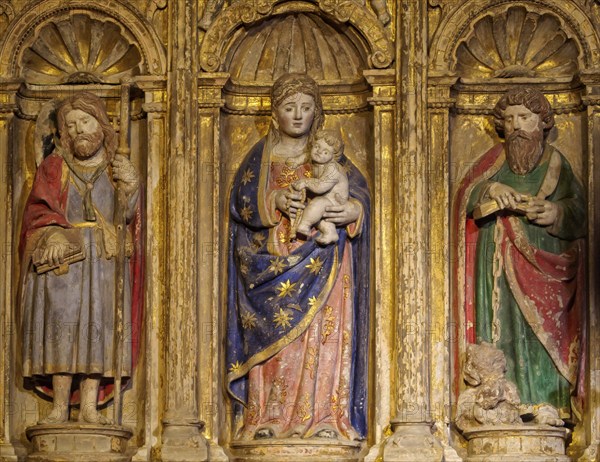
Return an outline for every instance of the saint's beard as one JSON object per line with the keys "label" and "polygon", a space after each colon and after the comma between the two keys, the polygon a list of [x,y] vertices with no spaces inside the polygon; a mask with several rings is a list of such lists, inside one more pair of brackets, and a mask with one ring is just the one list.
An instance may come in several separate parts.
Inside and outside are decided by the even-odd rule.
{"label": "saint's beard", "polygon": [[75,157],[81,160],[85,160],[90,158],[97,154],[101,147],[104,140],[104,132],[99,128],[96,132],[89,134],[81,134],[69,139],[69,146],[71,151]]}
{"label": "saint's beard", "polygon": [[522,130],[516,130],[507,137],[506,142],[506,149],[507,161],[510,168],[515,174],[523,175],[532,171],[537,165],[543,153],[543,130],[539,129],[529,132]]}

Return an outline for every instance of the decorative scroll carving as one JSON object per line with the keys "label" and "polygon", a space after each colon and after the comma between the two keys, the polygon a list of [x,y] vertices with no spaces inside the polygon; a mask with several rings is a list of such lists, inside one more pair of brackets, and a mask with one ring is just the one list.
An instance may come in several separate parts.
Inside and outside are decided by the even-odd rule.
{"label": "decorative scroll carving", "polygon": [[370,51],[368,58],[369,67],[380,68],[386,68],[394,61],[394,47],[387,34],[386,30],[376,16],[364,6],[352,0],[320,0],[317,5],[309,3],[283,3],[279,0],[242,0],[233,4],[219,14],[214,20],[205,35],[200,52],[200,64],[203,70],[211,73],[223,69],[224,57],[231,45],[232,40],[237,30],[245,25],[249,25],[268,18],[268,16],[290,13],[314,12],[321,11],[327,16],[339,23],[352,25],[367,40]]}
{"label": "decorative scroll carving", "polygon": [[156,11],[165,9],[167,7],[168,1],[169,0],[150,0],[146,8],[146,16],[151,22],[153,18]]}
{"label": "decorative scroll carving", "polygon": [[471,33],[462,42],[456,51],[457,69],[458,74],[467,77],[497,77],[501,78],[520,77],[554,77],[574,74],[578,68],[579,49],[574,39],[567,36],[562,27],[561,22],[554,14],[540,14],[528,11],[522,6],[510,7],[505,13],[487,15],[476,22]]}
{"label": "decorative scroll carving", "polygon": [[0,0],[0,37],[2,37],[7,27],[8,23],[10,23],[14,17],[15,13],[10,1],[6,0]]}
{"label": "decorative scroll carving", "polygon": [[76,14],[58,21],[51,21],[41,28],[30,46],[25,49],[22,60],[23,64],[22,75],[28,81],[45,84],[118,82],[121,77],[140,74],[141,55],[132,38],[126,36],[122,28],[112,21],[102,21],[85,14]]}
{"label": "decorative scroll carving", "polygon": [[146,7],[145,14],[146,18],[150,21],[161,38],[162,42],[166,45],[168,42],[168,13],[167,8],[168,4],[168,0],[150,0]]}

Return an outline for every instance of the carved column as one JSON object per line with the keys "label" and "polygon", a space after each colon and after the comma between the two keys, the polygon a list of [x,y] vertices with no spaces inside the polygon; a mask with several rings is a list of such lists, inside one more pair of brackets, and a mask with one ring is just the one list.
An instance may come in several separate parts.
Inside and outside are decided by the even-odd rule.
{"label": "carved column", "polygon": [[398,188],[392,199],[399,205],[396,212],[398,269],[395,285],[398,291],[395,348],[396,387],[395,416],[391,422],[394,433],[386,442],[383,452],[384,461],[430,462],[441,461],[443,457],[443,447],[432,434],[431,399],[431,314],[430,279],[428,253],[431,249],[430,232],[430,216],[441,211],[430,210],[429,169],[427,145],[426,119],[427,97],[426,91],[427,47],[427,19],[426,2],[403,0],[399,9],[400,16],[397,21],[398,53],[396,57],[397,74],[402,76],[397,97],[399,113],[396,129],[399,135],[398,160],[395,172]]}
{"label": "carved column", "polygon": [[450,112],[455,104],[455,100],[451,95],[451,88],[458,78],[448,73],[429,75],[428,82],[428,111],[427,118],[429,142],[428,168],[430,207],[434,212],[430,214],[429,247],[425,253],[429,263],[429,275],[431,287],[430,298],[431,321],[428,330],[424,333],[429,336],[431,344],[431,384],[430,388],[431,418],[437,428],[436,436],[440,439],[444,448],[444,458],[445,462],[461,460],[450,445],[449,428],[451,417],[453,386],[451,380],[454,363],[453,353],[455,336],[450,322],[452,318],[450,301],[451,240],[457,237],[448,235],[448,225],[451,221],[448,205],[451,201],[452,164],[449,154],[449,138]]}
{"label": "carved column", "polygon": [[[392,414],[391,405],[394,393],[390,386],[393,381],[395,367],[392,362],[393,343],[396,306],[395,288],[396,284],[396,253],[395,242],[397,231],[396,226],[389,220],[396,215],[395,184],[395,153],[397,141],[396,132],[396,82],[394,70],[366,70],[364,74],[372,89],[372,96],[368,102],[373,106],[374,174],[372,230],[374,238],[373,247],[373,256],[375,263],[372,281],[378,294],[374,302],[375,316],[372,332],[377,332],[375,347],[376,364],[373,368],[376,372],[377,382],[374,392],[370,399],[377,403],[374,418],[375,428],[371,430],[377,441],[381,440],[383,429],[388,423]],[[371,452],[367,460],[372,460],[380,450],[377,445]]]}
{"label": "carved column", "polygon": [[12,239],[13,234],[12,193],[12,147],[11,142],[13,135],[12,131],[13,111],[17,108],[16,101],[16,94],[21,82],[0,81],[0,203],[4,204],[0,209],[0,222],[4,224],[0,228],[0,292],[1,296],[0,303],[0,347],[2,352],[0,356],[0,419],[0,461],[18,461],[11,440],[11,419],[18,411],[10,407],[15,401],[12,395],[15,372],[12,364],[14,356],[14,335],[16,331],[16,325],[14,317],[13,301],[12,266],[16,261],[14,254],[16,246]]}
{"label": "carved column", "polygon": [[168,193],[165,214],[167,225],[167,284],[165,361],[166,365],[164,386],[166,393],[166,407],[163,419],[161,457],[163,461],[199,461],[208,460],[206,442],[201,432],[204,425],[198,418],[198,377],[197,360],[199,353],[198,286],[197,275],[199,234],[197,225],[198,197],[197,189],[198,179],[196,99],[195,71],[196,67],[197,29],[195,21],[197,14],[197,3],[186,0],[176,0],[170,6],[172,30],[171,41],[171,66],[168,80],[170,141],[167,164],[167,177],[166,184]]}
{"label": "carved column", "polygon": [[583,462],[595,462],[598,458],[600,451],[600,318],[597,310],[600,305],[600,253],[600,210],[598,209],[600,201],[600,69],[581,71],[581,79],[586,87],[584,101],[587,106],[588,160],[587,184],[588,196],[588,283],[589,305],[589,326],[588,330],[589,342],[588,362],[589,380],[586,416],[588,439],[588,447],[583,456],[579,460]]}
{"label": "carved column", "polygon": [[223,208],[220,199],[222,195],[220,188],[221,183],[219,175],[223,171],[220,156],[220,109],[224,104],[222,97],[222,89],[229,77],[228,73],[201,73],[198,78],[198,115],[197,119],[198,149],[200,158],[198,190],[199,207],[198,211],[199,255],[198,267],[203,269],[198,272],[201,345],[198,366],[201,372],[201,416],[206,422],[205,434],[210,443],[209,452],[209,461],[228,461],[227,457],[218,444],[218,437],[223,413],[218,411],[226,408],[223,398],[222,385],[222,367],[218,352],[223,335],[217,326],[222,325],[220,316],[222,304],[219,265],[220,254],[218,250],[227,246],[226,242],[219,243]]}
{"label": "carved column", "polygon": [[146,236],[147,242],[145,260],[146,296],[144,328],[146,339],[160,339],[146,342],[145,356],[146,396],[144,412],[144,442],[132,460],[139,462],[149,460],[151,455],[153,435],[157,433],[160,423],[160,384],[164,382],[164,371],[159,367],[165,360],[164,350],[160,348],[165,340],[161,323],[166,311],[164,302],[166,265],[165,245],[166,223],[162,218],[165,210],[166,194],[164,181],[166,176],[166,161],[168,149],[166,80],[162,77],[150,76],[143,76],[135,79],[135,83],[144,93],[144,102],[142,107],[147,119],[147,174],[145,182]]}

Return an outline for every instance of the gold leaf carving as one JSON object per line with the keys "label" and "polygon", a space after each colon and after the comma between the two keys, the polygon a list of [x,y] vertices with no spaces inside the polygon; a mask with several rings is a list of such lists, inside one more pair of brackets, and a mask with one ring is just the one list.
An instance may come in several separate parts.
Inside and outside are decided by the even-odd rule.
{"label": "gold leaf carving", "polygon": [[123,77],[139,74],[142,58],[138,47],[125,37],[121,28],[113,22],[94,19],[86,14],[73,14],[66,19],[49,22],[40,29],[33,41],[24,51],[22,59],[22,74],[28,81],[47,84],[74,83],[100,83],[117,82]]}
{"label": "gold leaf carving", "polygon": [[4,0],[0,0],[0,37],[3,37],[4,33],[6,30],[8,25],[13,19],[15,15],[14,10],[12,6],[8,1]]}
{"label": "gold leaf carving", "polygon": [[[290,34],[289,23],[290,17],[299,31],[295,35],[297,42],[292,44],[297,52],[289,54],[296,56],[299,52],[301,43],[317,60],[324,47],[332,46],[334,50],[343,54],[335,57],[346,68],[355,63],[343,63],[343,59],[348,56],[347,42],[351,45],[349,57],[353,59],[357,54],[365,64],[377,68],[385,68],[390,66],[394,59],[395,50],[386,30],[376,15],[359,2],[347,0],[318,0],[318,7],[324,14],[318,16],[314,14],[316,5],[291,2],[287,5],[278,4],[277,0],[239,0],[217,14],[213,21],[203,21],[201,27],[207,29],[200,51],[200,63],[203,70],[210,72],[228,69],[226,62],[236,62],[231,56],[241,53],[249,44],[243,45],[245,38],[251,42],[256,39],[265,46],[280,43],[276,51],[284,52],[288,49],[279,40]],[[326,42],[311,47],[309,31],[317,35],[328,28],[333,28],[338,38],[327,35]],[[320,76],[311,74],[309,65],[307,69],[286,69],[281,72],[305,72],[320,81]],[[257,58],[253,52],[239,55],[250,59]],[[271,31],[276,25],[281,31],[271,36]],[[316,21],[321,21],[314,27],[306,18]],[[259,36],[267,28],[266,37]],[[259,80],[264,81],[267,76],[261,75]],[[347,31],[347,25],[351,26],[354,31]],[[264,69],[270,69],[265,63]]]}
{"label": "gold leaf carving", "polygon": [[358,49],[346,35],[340,33],[318,16],[310,14],[293,14],[268,20],[243,38],[229,60],[232,79],[237,82],[252,82],[264,80],[275,80],[284,73],[293,72],[306,73],[317,80],[354,80],[367,66],[367,57],[361,54]]}
{"label": "gold leaf carving", "polygon": [[476,22],[471,33],[460,44],[457,50],[457,72],[464,77],[495,78],[528,77],[555,77],[574,74],[578,68],[579,50],[574,40],[566,35],[559,18],[549,13],[541,14],[529,11],[521,6],[515,6],[500,14],[487,15]]}

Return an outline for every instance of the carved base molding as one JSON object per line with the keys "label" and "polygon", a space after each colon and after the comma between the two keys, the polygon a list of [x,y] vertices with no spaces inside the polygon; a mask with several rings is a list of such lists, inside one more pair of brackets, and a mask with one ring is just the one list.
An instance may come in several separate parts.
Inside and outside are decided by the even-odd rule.
{"label": "carved base molding", "polygon": [[131,462],[131,455],[126,454],[127,444],[132,435],[132,431],[125,427],[119,426],[70,423],[63,424],[47,424],[28,427],[26,431],[27,438],[32,442],[33,450],[27,457],[27,462]]}
{"label": "carved base molding", "polygon": [[165,421],[165,426],[163,432],[163,444],[160,450],[160,460],[163,462],[204,462],[208,460],[208,452],[207,443],[201,432],[204,424],[199,422],[193,421],[187,423],[181,424]]}
{"label": "carved base molding", "polygon": [[387,439],[383,452],[383,462],[442,462],[444,459],[444,450],[441,444],[431,432],[431,425],[424,423],[413,423],[395,422],[391,424],[394,430],[394,434]]}
{"label": "carved base molding", "polygon": [[523,462],[571,462],[570,458],[565,455],[565,442],[568,432],[565,428],[560,428],[543,425],[519,425],[517,426],[500,425],[496,426],[485,426],[465,431],[464,435],[468,442],[468,456],[465,462],[501,462],[512,460]]}
{"label": "carved base molding", "polygon": [[0,462],[19,462],[19,456],[12,444],[6,443],[0,443]]}
{"label": "carved base molding", "polygon": [[233,457],[232,462],[340,462],[357,462],[361,459],[360,454],[364,446],[359,442],[334,440],[315,438],[307,439],[290,438],[274,440],[256,440],[245,442],[235,442],[230,445]]}

